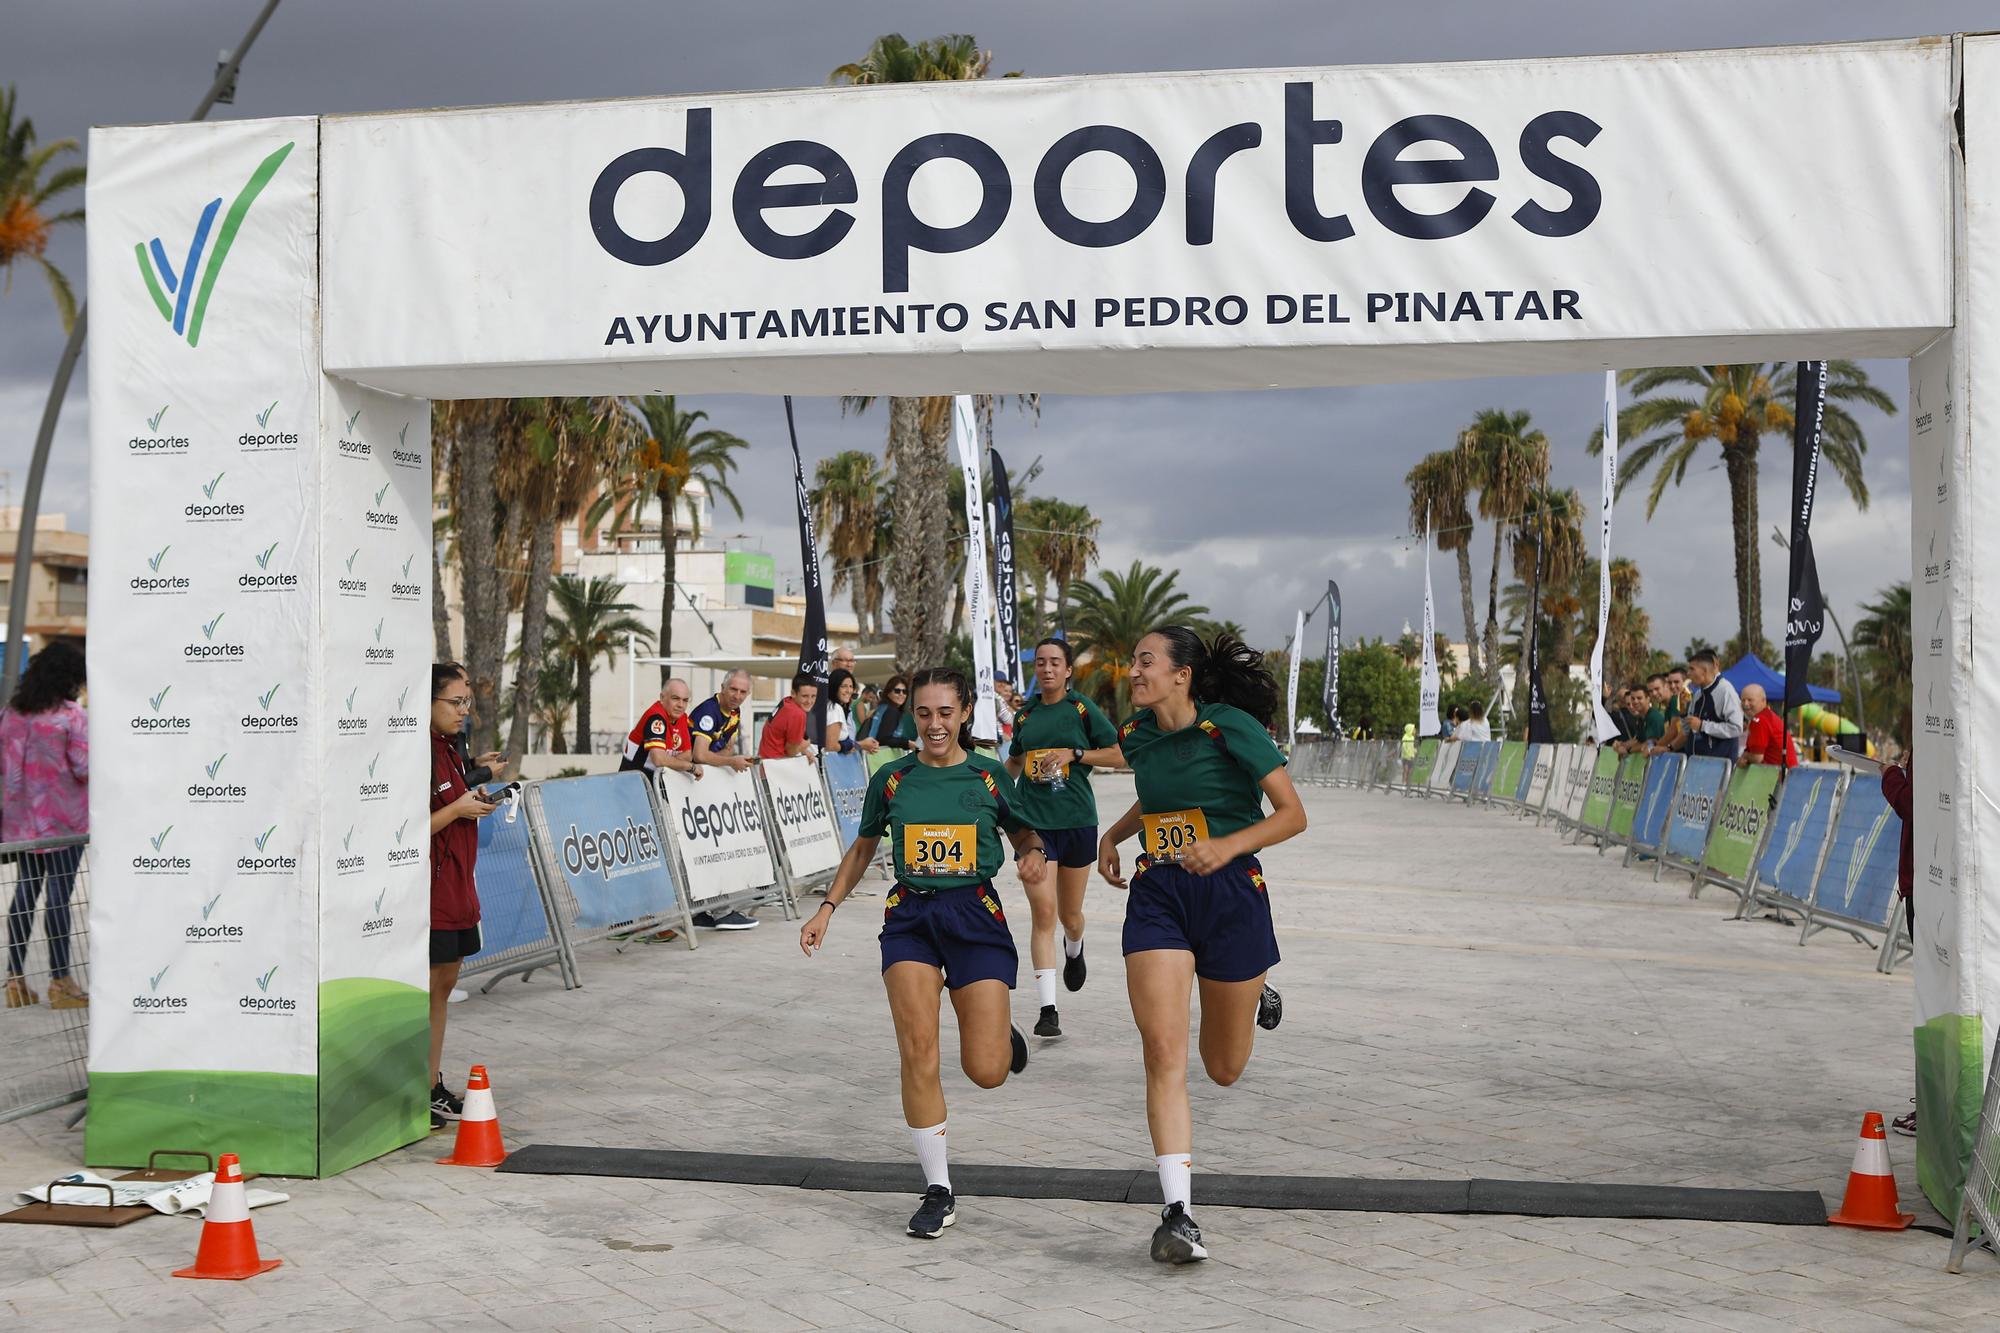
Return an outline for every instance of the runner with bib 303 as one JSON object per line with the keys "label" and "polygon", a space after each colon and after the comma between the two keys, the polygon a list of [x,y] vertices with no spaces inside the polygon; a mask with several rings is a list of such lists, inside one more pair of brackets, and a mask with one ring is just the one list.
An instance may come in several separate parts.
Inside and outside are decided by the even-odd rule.
{"label": "runner with bib 303", "polygon": [[1070,689],[1072,653],[1066,641],[1050,637],[1037,645],[1033,664],[1038,692],[1017,713],[1006,769],[1017,778],[1017,800],[1021,811],[1041,836],[1056,873],[1027,891],[1032,915],[1031,949],[1040,1015],[1033,1031],[1036,1037],[1055,1038],[1062,1034],[1056,1004],[1056,922],[1063,924],[1062,982],[1070,992],[1080,990],[1086,978],[1083,905],[1090,869],[1096,858],[1098,813],[1089,778],[1093,766],[1123,766],[1115,726],[1095,704]]}
{"label": "runner with bib 303", "polygon": [[[1198,978],[1201,1002],[1199,1046],[1204,1067],[1217,1086],[1230,1086],[1240,1077],[1251,1053],[1256,1025],[1275,1029],[1282,1014],[1278,993],[1265,984],[1266,973],[1279,959],[1266,887],[1256,853],[1305,831],[1306,815],[1267,726],[1277,704],[1278,686],[1256,652],[1226,633],[1207,644],[1185,626],[1156,629],[1138,643],[1130,669],[1131,698],[1138,710],[1120,729],[1120,749],[1135,775],[1139,800],[1100,838],[1099,868],[1106,881],[1129,890],[1123,940],[1129,996],[1144,1048],[1149,1126],[1166,1206],[1150,1247],[1155,1261],[1183,1263],[1208,1257],[1190,1212],[1192,1123],[1186,1081],[1190,994]],[[1144,840],[1129,886],[1122,874],[1117,844],[1139,833]]]}
{"label": "runner with bib 303", "polygon": [[1019,959],[992,880],[1003,864],[1002,833],[1012,841],[1022,881],[1031,891],[1047,877],[1047,856],[1039,837],[1012,806],[1013,783],[994,761],[970,754],[971,686],[958,671],[937,667],[917,673],[910,688],[919,750],[875,772],[866,791],[857,838],[843,858],[823,904],[801,929],[800,946],[809,957],[824,943],[834,913],[868,869],[883,835],[890,838],[897,883],[886,900],[880,939],[882,974],[900,1049],[902,1110],[927,1181],[927,1192],[906,1230],[913,1236],[932,1239],[956,1221],[946,1151],[946,1110],[939,1065],[939,993],[948,989],[959,1025],[963,1072],[979,1087],[996,1088],[1028,1061],[1025,1039],[1010,1023],[1009,1007]]}

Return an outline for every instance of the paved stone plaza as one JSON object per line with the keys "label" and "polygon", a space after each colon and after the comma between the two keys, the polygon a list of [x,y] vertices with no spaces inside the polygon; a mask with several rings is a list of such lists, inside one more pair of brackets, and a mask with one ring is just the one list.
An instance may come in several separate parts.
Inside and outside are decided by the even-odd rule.
{"label": "paved stone plaza", "polygon": [[[166,1272],[192,1258],[197,1224],[164,1217],[109,1232],[12,1227],[0,1232],[0,1324],[79,1331],[127,1317],[152,1329],[510,1328],[1023,1330],[1272,1328],[1462,1330],[1491,1333],[1570,1327],[1866,1330],[1987,1328],[2000,1312],[2000,1264],[1977,1254],[1961,1278],[1941,1271],[1949,1242],[1935,1235],[1721,1224],[1236,1210],[1195,1205],[1214,1259],[1169,1272],[1146,1258],[1153,1217],[1144,1207],[961,1197],[959,1225],[932,1243],[901,1234],[922,1182],[912,1162],[908,1195],[846,1194],[657,1181],[538,1177],[436,1167],[443,1135],[331,1180],[296,1182],[291,1202],[256,1214],[259,1241],[286,1266],[245,1284],[172,1281]],[[1501,813],[1370,794],[1309,790],[1310,832],[1266,858],[1285,963],[1274,975],[1287,1011],[1235,1089],[1195,1079],[1196,1171],[1816,1188],[1837,1204],[1862,1112],[1908,1109],[1911,982],[1874,972],[1871,951],[1833,934],[1797,948],[1795,929],[1729,921],[1726,893],[1703,898]],[[895,1047],[876,975],[873,900],[844,908],[822,956],[808,962],[773,910],[761,930],[666,946],[583,951],[584,990],[565,994],[547,975],[453,1007],[448,1063],[491,1067],[507,1140],[900,1160],[910,1156],[897,1103]],[[1066,1038],[1038,1045],[1026,1074],[984,1094],[952,1071],[956,1040],[945,1034],[955,1161],[1143,1169],[1150,1164],[1140,1067],[1118,960],[1119,893],[1093,884],[1089,986],[1062,1001]],[[0,1128],[0,1179],[14,1189],[75,1167],[82,1140],[58,1112]],[[1891,1138],[1905,1207],[1942,1226],[1914,1189],[1910,1141]],[[1002,891],[1026,967],[1027,909],[1010,874]],[[1106,807],[1129,797],[1129,783],[1102,782]],[[1030,986],[1014,1006],[1024,1029],[1034,1018]]]}

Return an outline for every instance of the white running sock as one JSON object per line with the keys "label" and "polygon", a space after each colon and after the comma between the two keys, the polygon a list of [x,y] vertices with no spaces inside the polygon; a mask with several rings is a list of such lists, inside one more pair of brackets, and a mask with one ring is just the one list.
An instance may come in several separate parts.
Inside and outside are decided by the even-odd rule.
{"label": "white running sock", "polygon": [[1155,1160],[1165,1204],[1170,1206],[1177,1201],[1185,1207],[1191,1206],[1191,1153],[1171,1153],[1156,1156]]}
{"label": "white running sock", "polygon": [[1083,948],[1083,940],[1082,936],[1070,937],[1065,933],[1063,943],[1065,958],[1073,959],[1081,955]]}
{"label": "white running sock", "polygon": [[1036,969],[1034,973],[1039,1004],[1044,1007],[1053,1006],[1056,1002],[1058,973],[1056,969]]}
{"label": "white running sock", "polygon": [[950,1184],[947,1161],[947,1129],[945,1121],[928,1128],[909,1127],[913,1142],[928,1185],[941,1185],[949,1190]]}

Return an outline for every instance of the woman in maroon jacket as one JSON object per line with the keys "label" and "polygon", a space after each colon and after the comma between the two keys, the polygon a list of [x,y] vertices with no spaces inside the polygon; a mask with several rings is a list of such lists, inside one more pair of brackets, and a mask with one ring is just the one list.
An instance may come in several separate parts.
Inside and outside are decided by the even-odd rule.
{"label": "woman in maroon jacket", "polygon": [[[1881,785],[1885,800],[1901,821],[1898,891],[1904,901],[1911,944],[1915,945],[1915,924],[1913,886],[1913,852],[1912,819],[1913,755],[1910,747],[1905,746],[1899,764],[1884,767],[1881,773]],[[1917,1114],[1913,1111],[1892,1121],[1892,1128],[1901,1135],[1914,1136],[1917,1130]]]}
{"label": "woman in maroon jacket", "polygon": [[477,821],[497,808],[467,784],[465,762],[454,741],[463,726],[472,702],[472,690],[463,668],[452,662],[433,666],[431,710],[432,771],[430,789],[431,877],[430,982],[430,1062],[434,1076],[430,1099],[433,1130],[462,1115],[463,1102],[445,1087],[440,1070],[449,996],[458,978],[463,959],[480,950],[480,913],[474,875],[478,846]]}

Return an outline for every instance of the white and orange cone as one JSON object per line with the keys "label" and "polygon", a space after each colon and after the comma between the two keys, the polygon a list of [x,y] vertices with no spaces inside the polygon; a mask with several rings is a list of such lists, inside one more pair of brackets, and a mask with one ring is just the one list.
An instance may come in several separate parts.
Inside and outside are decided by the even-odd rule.
{"label": "white and orange cone", "polygon": [[1900,1213],[1896,1182],[1889,1160],[1882,1116],[1876,1112],[1869,1112],[1864,1117],[1842,1205],[1828,1220],[1834,1224],[1879,1230],[1900,1230],[1909,1227],[1915,1220],[1914,1214]]}
{"label": "white and orange cone", "polygon": [[438,1160],[439,1164],[487,1168],[499,1166],[507,1155],[502,1142],[501,1131],[486,1069],[483,1065],[473,1065],[469,1074],[462,1115],[459,1123],[452,1156]]}
{"label": "white and orange cone", "polygon": [[174,1277],[202,1279],[241,1280],[275,1269],[283,1262],[278,1259],[262,1260],[259,1255],[246,1198],[244,1181],[236,1154],[222,1153],[206,1210],[195,1265],[172,1272]]}

